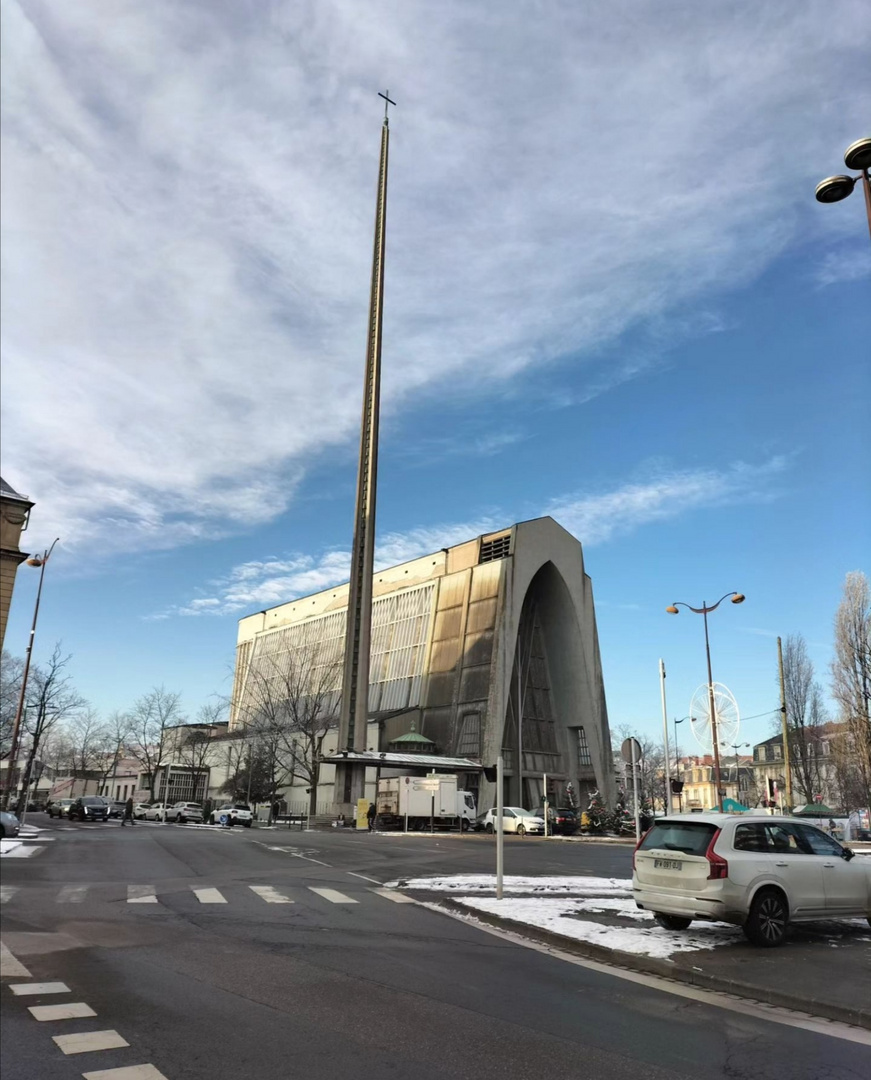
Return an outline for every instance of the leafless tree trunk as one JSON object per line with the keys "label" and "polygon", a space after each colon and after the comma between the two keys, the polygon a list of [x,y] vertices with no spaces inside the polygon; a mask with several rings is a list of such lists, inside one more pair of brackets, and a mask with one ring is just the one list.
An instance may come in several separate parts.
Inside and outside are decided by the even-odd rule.
{"label": "leafless tree trunk", "polygon": [[183,723],[180,706],[180,695],[157,686],[135,702],[130,714],[132,736],[134,740],[131,751],[148,776],[150,798],[154,801],[158,767],[163,758],[167,743],[167,728]]}
{"label": "leafless tree trunk", "polygon": [[794,783],[805,803],[811,803],[822,788],[820,772],[823,728],[827,721],[820,688],[814,679],[814,666],[808,655],[805,639],[801,634],[794,634],[785,639],[783,651],[783,664],[787,711],[790,766]]}
{"label": "leafless tree trunk", "polygon": [[855,786],[861,796],[860,802],[844,809],[871,805],[871,591],[866,575],[858,571],[847,573],[842,600],[835,615],[835,658],[832,664],[832,685],[833,695],[838,703],[841,721],[846,725],[847,745],[841,749],[845,757],[852,757],[855,770]]}

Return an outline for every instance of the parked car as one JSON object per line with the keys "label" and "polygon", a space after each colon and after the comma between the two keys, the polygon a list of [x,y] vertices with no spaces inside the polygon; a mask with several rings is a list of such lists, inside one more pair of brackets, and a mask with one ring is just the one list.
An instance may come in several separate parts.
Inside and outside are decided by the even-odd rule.
{"label": "parked car", "polygon": [[50,818],[60,818],[68,816],[70,808],[76,800],[69,798],[55,800],[50,803],[47,809]]}
{"label": "parked car", "polygon": [[211,812],[209,820],[210,824],[221,824],[221,818],[226,816],[228,825],[241,824],[246,827],[251,827],[253,819],[253,814],[248,804],[226,804],[216,808]]}
{"label": "parked car", "polygon": [[166,821],[166,813],[169,807],[165,802],[154,802],[147,805],[144,814],[144,819],[151,821]]}
{"label": "parked car", "polygon": [[173,821],[179,824],[191,822],[203,823],[203,813],[202,808],[199,804],[191,802],[179,802],[166,809],[165,816],[165,821]]}
{"label": "parked car", "polygon": [[147,810],[153,805],[157,805],[149,802],[139,803],[134,805],[133,812],[133,818],[136,820],[144,820]]}
{"label": "parked car", "polygon": [[93,796],[84,796],[75,800],[69,808],[67,816],[70,820],[89,821],[107,821],[109,812],[107,802],[104,798]]}
{"label": "parked car", "polygon": [[0,811],[0,838],[13,838],[19,836],[20,824],[19,820],[15,814],[7,811]]}
{"label": "parked car", "polygon": [[[544,834],[544,818],[528,810],[517,807],[503,807],[503,833],[514,833],[520,836],[527,834]],[[484,830],[490,834],[494,831],[497,814],[495,807],[487,812],[484,819]]]}
{"label": "parked car", "polygon": [[672,930],[685,930],[694,919],[725,921],[742,926],[747,939],[759,946],[773,947],[784,941],[789,923],[837,918],[866,917],[871,923],[871,859],[854,859],[854,853],[817,827],[799,819],[763,815],[681,814],[659,819],[642,838],[633,855],[633,895],[638,907],[652,912],[659,925]]}
{"label": "parked car", "polygon": [[[577,810],[570,808],[558,808],[548,804],[547,812],[548,832],[552,835],[572,835],[577,832],[580,824]],[[545,817],[544,807],[540,806],[535,810],[535,814],[540,817]]]}

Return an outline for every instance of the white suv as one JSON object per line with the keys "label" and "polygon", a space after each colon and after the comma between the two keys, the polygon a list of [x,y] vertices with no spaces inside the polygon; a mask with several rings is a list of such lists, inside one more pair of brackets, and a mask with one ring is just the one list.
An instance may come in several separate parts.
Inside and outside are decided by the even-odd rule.
{"label": "white suv", "polygon": [[253,816],[249,806],[245,804],[226,804],[211,811],[209,820],[210,824],[226,824],[230,825],[241,824],[251,828]]}
{"label": "white suv", "polygon": [[871,923],[871,858],[859,858],[820,829],[799,819],[762,815],[705,813],[676,815],[658,820],[641,840],[634,853],[632,887],[637,907],[651,911],[660,925],[671,930],[687,929],[693,919],[718,920],[741,925],[747,938],[756,945],[775,946],[783,942],[789,922],[865,916]]}
{"label": "white suv", "polygon": [[[518,807],[503,807],[503,833],[515,833],[521,837],[528,833],[543,834],[545,826],[544,818],[528,810]],[[495,830],[497,818],[497,809],[492,809],[485,815],[483,824],[486,832],[491,833]]]}

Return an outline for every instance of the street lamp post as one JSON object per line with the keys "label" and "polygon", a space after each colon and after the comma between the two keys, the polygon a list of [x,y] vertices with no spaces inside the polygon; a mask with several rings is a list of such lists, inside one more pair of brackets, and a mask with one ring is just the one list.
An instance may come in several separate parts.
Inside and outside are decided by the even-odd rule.
{"label": "street lamp post", "polygon": [[40,567],[40,575],[31,628],[27,647],[20,691],[13,725],[9,759],[10,767],[9,778],[3,806],[8,809],[11,791],[11,780],[19,749],[19,735],[30,668],[33,647],[40,605],[45,569],[47,563],[59,538],[56,538],[49,549],[45,550],[42,556],[34,556],[26,560],[27,565]]}
{"label": "street lamp post", "polygon": [[732,603],[737,604],[741,603],[746,599],[743,594],[732,591],[725,593],[715,604],[708,606],[704,602],[699,609],[683,602],[676,602],[666,608],[667,613],[678,615],[678,607],[682,606],[693,612],[703,615],[704,623],[708,681],[709,703],[712,743],[714,760],[715,782],[717,799],[716,806],[717,813],[722,811],[721,772],[720,768],[719,743],[714,697],[707,616],[717,608],[726,598],[730,598]]}
{"label": "street lamp post", "polygon": [[833,203],[843,200],[851,194],[858,179],[862,181],[869,227],[871,233],[871,182],[869,182],[869,170],[871,170],[871,138],[863,138],[850,145],[845,152],[844,159],[847,168],[859,171],[860,176],[837,175],[828,177],[819,183],[815,190],[815,198],[822,203]]}
{"label": "street lamp post", "polygon": [[[674,733],[674,750],[675,754],[674,775],[677,780],[681,779],[680,775],[679,754],[677,726],[688,719],[694,719],[688,716],[679,720],[675,718],[673,719]],[[678,792],[679,812],[682,812],[682,793]]]}
{"label": "street lamp post", "polygon": [[734,760],[733,762],[735,769],[735,779],[736,785],[739,790],[738,753],[739,749],[749,747],[750,743],[746,742],[742,744],[729,744],[733,750],[733,756]]}

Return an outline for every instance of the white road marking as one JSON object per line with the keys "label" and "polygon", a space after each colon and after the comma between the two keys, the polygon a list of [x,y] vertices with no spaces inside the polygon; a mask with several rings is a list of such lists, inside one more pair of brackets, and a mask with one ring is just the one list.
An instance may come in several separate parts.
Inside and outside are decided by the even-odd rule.
{"label": "white road marking", "polygon": [[151,1064],[127,1066],[105,1070],[91,1071],[83,1074],[83,1080],[168,1080],[165,1076]]}
{"label": "white road marking", "polygon": [[18,842],[16,846],[10,850],[6,850],[0,853],[0,857],[5,858],[28,858],[40,854],[47,849],[40,847],[26,847],[23,842]]}
{"label": "white road marking", "polygon": [[17,891],[17,887],[4,885],[0,887],[0,903],[7,903],[14,896]]}
{"label": "white road marking", "polygon": [[95,1011],[84,1002],[66,1004],[34,1006],[29,1007],[28,1011],[39,1021],[52,1021],[96,1016]]}
{"label": "white road marking", "polygon": [[349,897],[342,893],[336,890],[328,888],[309,887],[310,890],[320,896],[332,903],[337,904],[356,904],[358,901]]}
{"label": "white road marking", "polygon": [[31,974],[27,968],[14,956],[5,944],[0,941],[0,976],[6,977],[25,978],[31,978]]}
{"label": "white road marking", "polygon": [[370,891],[397,903],[418,903],[415,899],[405,894],[385,888],[377,888]]}
{"label": "white road marking", "polygon": [[135,903],[142,904],[146,903],[153,904],[159,903],[158,902],[153,885],[128,885],[128,892],[127,903]]}
{"label": "white road marking", "polygon": [[126,1047],[130,1045],[116,1030],[110,1030],[87,1032],[66,1035],[52,1036],[53,1040],[62,1052],[67,1055]]}
{"label": "white road marking", "polygon": [[34,983],[12,984],[9,987],[16,996],[33,996],[60,993],[71,993],[69,988],[64,982],[32,982]]}
{"label": "white road marking", "polygon": [[56,898],[56,903],[80,903],[84,901],[86,897],[88,886],[75,886],[70,885],[62,887]]}
{"label": "white road marking", "polygon": [[576,956],[554,947],[538,943],[507,930],[502,930],[473,918],[450,911],[433,902],[421,902],[421,906],[473,926],[486,933],[587,969],[652,988],[699,1003],[744,1015],[810,1031],[843,1040],[871,1046],[871,1031],[808,1014],[765,1004],[714,991],[707,991],[695,986],[678,983],[652,975],[632,971]]}
{"label": "white road marking", "polygon": [[289,855],[298,858],[329,868],[333,864],[328,864],[320,860],[312,858],[308,854],[300,853],[297,849],[288,847],[271,845],[258,841],[251,841],[268,850],[281,852]]}
{"label": "white road marking", "polygon": [[209,904],[227,904],[226,900],[217,888],[202,888],[198,889],[191,886],[192,890],[200,903]]}
{"label": "white road marking", "polygon": [[353,872],[346,871],[349,875],[354,876],[373,883],[377,885],[381,885],[381,882],[368,876]]}
{"label": "white road marking", "polygon": [[266,902],[270,903],[289,904],[295,902],[281,893],[271,886],[253,885],[248,887]]}

